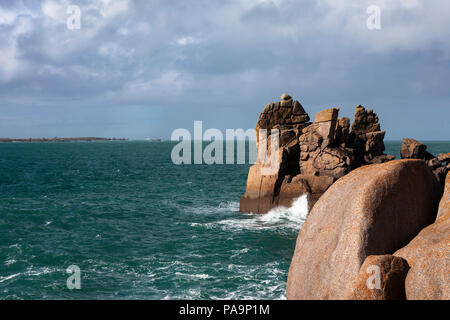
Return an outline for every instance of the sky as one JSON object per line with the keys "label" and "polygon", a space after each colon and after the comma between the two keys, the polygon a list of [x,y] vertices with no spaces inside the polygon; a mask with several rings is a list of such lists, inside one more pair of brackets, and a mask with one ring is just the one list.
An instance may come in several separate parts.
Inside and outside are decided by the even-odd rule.
{"label": "sky", "polygon": [[[423,140],[450,140],[450,2],[446,0],[307,0],[179,0],[0,0],[0,137],[22,138],[33,137],[64,137],[85,136],[168,139],[176,128],[185,128],[192,132],[195,119],[203,122],[203,128],[234,129],[255,127],[259,114],[267,103],[279,100],[282,93],[287,93],[299,101],[312,118],[319,110],[340,106],[340,116],[353,117],[355,107],[360,104],[378,113],[387,140],[397,140],[407,137]],[[371,4],[380,8],[380,29],[369,28],[367,22],[374,13],[366,11]],[[73,11],[67,9],[75,5],[80,9],[79,29],[74,27]]]}

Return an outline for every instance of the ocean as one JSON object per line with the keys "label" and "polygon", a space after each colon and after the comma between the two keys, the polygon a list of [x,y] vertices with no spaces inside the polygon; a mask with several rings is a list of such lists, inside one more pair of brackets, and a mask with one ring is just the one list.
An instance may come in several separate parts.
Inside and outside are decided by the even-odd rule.
{"label": "ocean", "polygon": [[[239,199],[244,194],[249,165],[174,165],[171,160],[171,152],[174,142],[115,141],[109,142],[32,143],[0,143],[0,299],[285,299],[285,286],[298,232],[307,215],[306,197],[300,197],[291,208],[278,208],[265,215],[239,214]],[[70,290],[67,285],[68,273],[67,268],[74,265],[80,268],[80,289]],[[425,142],[433,154],[450,151],[450,142]],[[387,153],[399,156],[401,142],[386,142]]]}

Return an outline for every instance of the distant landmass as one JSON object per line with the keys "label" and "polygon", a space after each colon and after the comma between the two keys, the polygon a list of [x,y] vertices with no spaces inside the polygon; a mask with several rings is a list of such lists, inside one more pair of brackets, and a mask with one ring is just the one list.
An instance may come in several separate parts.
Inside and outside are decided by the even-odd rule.
{"label": "distant landmass", "polygon": [[63,138],[55,137],[53,138],[34,138],[20,139],[4,138],[0,138],[0,142],[6,143],[19,142],[72,142],[85,141],[89,142],[94,141],[125,141],[129,139],[125,138],[110,138],[88,137],[83,137]]}

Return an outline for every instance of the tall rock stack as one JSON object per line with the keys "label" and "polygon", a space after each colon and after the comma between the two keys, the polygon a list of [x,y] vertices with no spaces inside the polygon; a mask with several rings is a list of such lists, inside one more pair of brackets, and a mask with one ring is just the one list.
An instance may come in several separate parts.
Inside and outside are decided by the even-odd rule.
{"label": "tall rock stack", "polygon": [[[278,160],[275,170],[270,169],[271,164],[262,163],[259,156],[257,162],[250,168],[247,183],[247,189],[245,195],[241,198],[240,205],[241,212],[267,213],[271,208],[278,206],[278,198],[284,178],[289,175],[294,176],[299,173],[298,159],[300,150],[298,140],[302,129],[308,126],[310,118],[302,106],[297,100],[293,100],[288,94],[282,94],[280,102],[270,103],[266,105],[257,122],[256,131],[258,155],[261,152],[260,148],[266,148],[266,154],[271,155],[271,132],[274,128],[278,130],[279,147]],[[267,133],[266,141],[259,141],[259,132],[264,129]],[[272,171],[271,174],[265,174],[265,170]]]}
{"label": "tall rock stack", "polygon": [[[311,209],[319,198],[335,181],[361,165],[386,162],[396,158],[383,154],[385,148],[383,140],[385,132],[380,130],[380,126],[377,115],[371,110],[366,110],[361,106],[356,107],[355,120],[350,129],[350,118],[338,118],[339,108],[326,109],[317,113],[313,123],[309,122],[310,118],[300,103],[286,94],[282,94],[280,102],[270,103],[266,105],[257,122],[256,130],[258,154],[265,148],[266,154],[270,155],[271,145],[271,129],[278,129],[279,151],[275,157],[279,160],[275,165],[275,169],[268,173],[264,172],[270,165],[258,158],[257,163],[250,168],[247,183],[247,189],[240,202],[240,212],[266,213],[271,209],[278,206],[290,206],[293,200],[304,194],[308,194],[308,202]],[[267,130],[267,141],[259,141],[259,134],[262,129]]]}
{"label": "tall rock stack", "polygon": [[378,163],[382,163],[393,159],[392,156],[388,156],[384,155],[385,147],[384,143],[385,131],[381,131],[379,120],[377,114],[372,111],[374,110],[367,110],[360,105],[356,107],[354,122],[349,133],[352,135],[353,146],[355,149],[356,161],[358,166],[365,164]]}

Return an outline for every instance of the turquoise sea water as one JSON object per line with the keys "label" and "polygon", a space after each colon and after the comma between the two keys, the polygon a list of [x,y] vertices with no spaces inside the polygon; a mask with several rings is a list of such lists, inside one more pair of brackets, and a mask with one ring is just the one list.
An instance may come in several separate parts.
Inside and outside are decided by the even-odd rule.
{"label": "turquoise sea water", "polygon": [[[302,204],[289,210],[281,209],[262,216],[238,213],[239,200],[244,192],[249,165],[173,165],[170,158],[171,150],[174,144],[167,142],[123,142],[0,144],[0,299],[284,299],[285,285],[297,234],[303,221]],[[69,290],[65,284],[69,275],[65,270],[71,265],[78,265],[81,271],[81,290]],[[435,154],[450,151],[450,142],[426,142],[429,151]],[[387,142],[387,152],[398,156],[401,142]]]}

